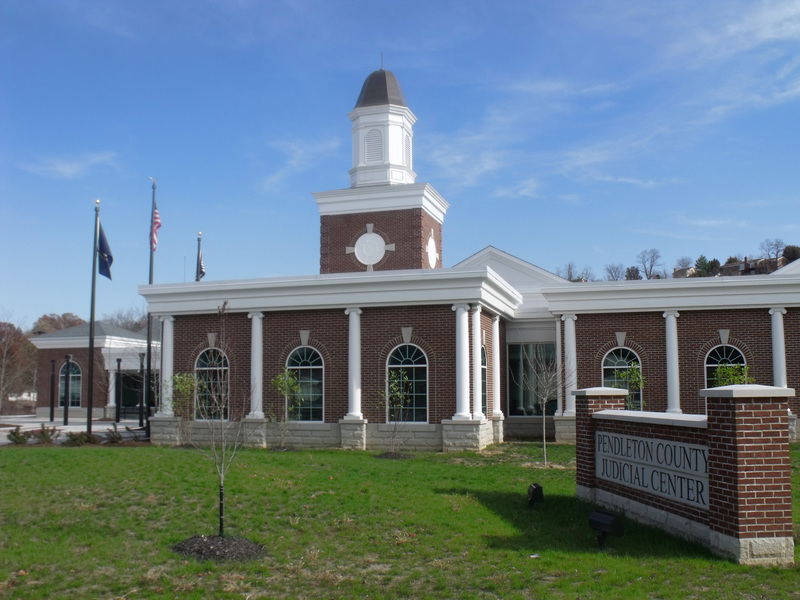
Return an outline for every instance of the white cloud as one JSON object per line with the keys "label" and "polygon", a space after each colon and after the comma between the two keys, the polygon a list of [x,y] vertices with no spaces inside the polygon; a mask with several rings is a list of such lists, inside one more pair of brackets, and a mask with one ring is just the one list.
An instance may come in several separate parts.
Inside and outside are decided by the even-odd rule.
{"label": "white cloud", "polygon": [[288,177],[308,170],[324,156],[338,149],[341,143],[340,139],[331,139],[326,141],[312,142],[284,141],[274,141],[270,145],[286,157],[284,166],[264,179],[261,186],[266,192],[281,184]]}
{"label": "white cloud", "polygon": [[495,197],[507,198],[524,197],[532,198],[536,199],[541,197],[540,193],[541,183],[535,178],[529,178],[512,187],[507,187],[499,189],[494,193]]}
{"label": "white cloud", "polygon": [[31,173],[43,176],[65,179],[74,179],[82,176],[93,167],[100,165],[116,167],[114,160],[117,154],[110,152],[88,153],[74,158],[47,158],[35,163],[23,164],[22,168]]}
{"label": "white cloud", "polygon": [[645,188],[653,188],[676,183],[679,181],[675,179],[669,179],[658,181],[637,179],[639,178],[625,177],[599,176],[594,178],[598,181],[627,184]]}

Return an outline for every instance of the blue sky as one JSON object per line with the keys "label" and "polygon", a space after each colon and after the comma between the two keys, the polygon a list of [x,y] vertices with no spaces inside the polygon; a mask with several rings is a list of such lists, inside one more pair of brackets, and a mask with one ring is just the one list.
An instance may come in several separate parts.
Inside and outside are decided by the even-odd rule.
{"label": "blue sky", "polygon": [[679,257],[757,255],[761,240],[776,237],[800,246],[800,1],[629,2],[625,1],[443,1],[67,0],[5,0],[0,11],[0,317],[27,327],[44,312],[89,314],[94,200],[100,198],[102,223],[114,255],[113,280],[97,279],[97,316],[144,304],[136,288],[147,281],[151,180],[155,176],[162,222],[155,264],[155,283],[193,280],[197,231],[202,231],[206,281],[318,273],[319,216],[312,192],[348,187],[352,163],[349,113],[368,74],[382,65],[394,72],[416,117],[414,166],[419,180],[431,183],[451,205],[444,224],[443,263],[449,267],[490,244],[553,272],[570,261],[602,278],[606,263],[634,264],[641,249],[658,248],[669,273]]}

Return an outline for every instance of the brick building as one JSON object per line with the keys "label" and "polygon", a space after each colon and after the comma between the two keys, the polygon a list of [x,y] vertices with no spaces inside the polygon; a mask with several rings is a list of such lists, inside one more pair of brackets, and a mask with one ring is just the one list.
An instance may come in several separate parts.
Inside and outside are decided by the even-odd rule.
{"label": "brick building", "polygon": [[[50,415],[51,395],[54,407],[54,417],[61,420],[66,406],[68,418],[85,418],[88,406],[89,390],[89,323],[32,337],[31,342],[38,348],[37,379],[37,415],[44,417]],[[140,401],[142,376],[140,371],[147,345],[145,332],[132,332],[99,320],[95,325],[95,332],[92,397],[93,418],[113,418],[116,413],[116,403],[119,398],[121,409],[130,416],[137,412],[136,408]],[[67,393],[67,380],[69,380],[69,393]]]}
{"label": "brick building", "polygon": [[[229,418],[245,420],[252,444],[271,444],[277,422],[287,424],[290,444],[380,449],[401,426],[406,447],[437,449],[480,448],[509,436],[541,435],[543,410],[549,433],[564,441],[574,439],[575,403],[571,392],[580,387],[620,384],[621,371],[640,370],[646,385],[630,397],[636,409],[702,413],[706,408],[697,391],[711,385],[718,365],[742,363],[758,383],[800,387],[800,269],[794,264],[768,276],[635,282],[572,283],[490,246],[450,268],[442,268],[442,227],[449,204],[427,183],[417,183],[413,165],[413,116],[393,73],[381,69],[368,76],[352,112],[353,156],[350,188],[314,194],[320,213],[320,275],[142,286],[150,312],[162,318],[161,399],[159,414],[151,421],[154,442],[170,443],[178,420],[200,416],[205,399],[199,393],[193,407],[176,410],[172,376],[187,373],[221,389],[230,400]],[[288,399],[269,384],[288,369],[298,377],[301,391]]]}

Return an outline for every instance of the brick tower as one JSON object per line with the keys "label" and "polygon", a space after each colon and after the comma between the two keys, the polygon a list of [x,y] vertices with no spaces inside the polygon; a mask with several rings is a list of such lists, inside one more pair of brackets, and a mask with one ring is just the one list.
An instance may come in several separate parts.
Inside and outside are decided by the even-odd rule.
{"label": "brick tower", "polygon": [[416,118],[407,105],[402,91],[393,73],[382,69],[370,74],[364,83],[354,109],[348,115],[352,122],[353,146],[353,166],[350,170],[351,188],[315,193],[321,219],[320,270],[321,274],[385,270],[441,268],[442,223],[449,204],[428,183],[416,183],[416,174],[413,170],[413,128]]}

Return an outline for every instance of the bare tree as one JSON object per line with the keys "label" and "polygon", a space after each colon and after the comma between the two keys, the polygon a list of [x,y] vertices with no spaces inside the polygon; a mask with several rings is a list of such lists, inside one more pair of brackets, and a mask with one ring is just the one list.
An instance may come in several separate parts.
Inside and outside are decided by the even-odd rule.
{"label": "bare tree", "polygon": [[558,365],[553,346],[546,344],[522,344],[522,368],[519,373],[515,375],[513,370],[510,371],[512,380],[524,390],[530,392],[535,410],[542,412],[543,462],[547,465],[546,422],[547,403],[557,399],[560,382]]}
{"label": "bare tree", "polygon": [[0,405],[6,400],[9,395],[19,393],[33,386],[36,367],[36,361],[37,353],[36,349],[23,333],[19,327],[10,322],[0,321]]}
{"label": "bare tree", "polygon": [[619,281],[625,279],[625,268],[623,263],[616,263],[614,264],[607,264],[604,269],[605,271],[607,281]]}
{"label": "bare tree", "polygon": [[641,267],[641,271],[646,279],[660,278],[660,271],[657,269],[662,266],[661,261],[661,256],[659,250],[655,248],[641,251],[637,256],[638,261],[637,265]]}
{"label": "bare tree", "polygon": [[592,269],[588,265],[584,265],[583,269],[578,273],[578,279],[587,282],[592,281],[596,281],[597,279],[594,274]]}
{"label": "bare tree", "polygon": [[[232,396],[229,383],[227,359],[221,351],[209,352],[207,364],[203,370],[193,374],[179,374],[173,377],[173,396],[187,404],[193,399],[193,410],[186,406],[189,413],[183,420],[183,439],[212,461],[218,479],[219,497],[219,537],[224,536],[225,514],[225,482],[226,476],[244,442],[243,422],[233,414]],[[219,323],[220,329],[219,344],[224,347],[227,301],[219,309]]]}
{"label": "bare tree", "polygon": [[692,260],[690,256],[682,256],[677,259],[675,266],[676,269],[687,269],[693,266],[694,261]]}
{"label": "bare tree", "polygon": [[140,331],[146,328],[147,324],[147,312],[141,307],[137,307],[133,306],[126,309],[119,309],[114,312],[103,316],[103,320],[126,330],[136,332]]}
{"label": "bare tree", "polygon": [[565,279],[572,281],[577,278],[577,266],[573,261],[569,261],[564,267],[559,267],[556,271],[556,275]]}
{"label": "bare tree", "polygon": [[772,239],[766,239],[760,243],[759,248],[765,258],[773,258],[777,259],[781,254],[785,246],[784,241],[778,238]]}

